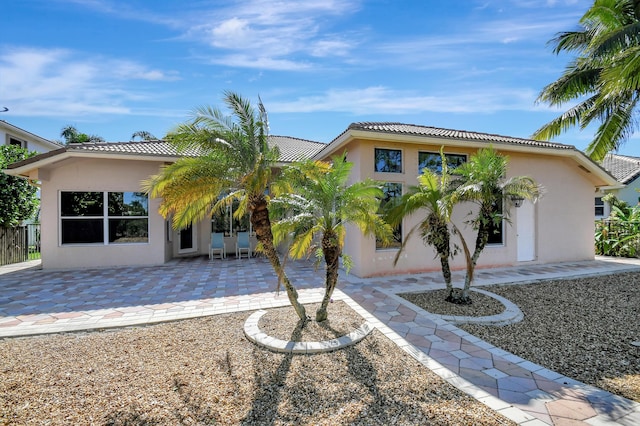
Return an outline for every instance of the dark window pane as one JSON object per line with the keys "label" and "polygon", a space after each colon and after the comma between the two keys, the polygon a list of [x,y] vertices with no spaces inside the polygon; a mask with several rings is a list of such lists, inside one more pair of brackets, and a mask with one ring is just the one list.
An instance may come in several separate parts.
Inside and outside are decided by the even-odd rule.
{"label": "dark window pane", "polygon": [[193,240],[192,225],[189,225],[189,226],[181,230],[180,231],[180,250],[190,249],[193,248]]}
{"label": "dark window pane", "polygon": [[109,192],[108,196],[109,204],[109,216],[148,216],[148,198],[145,193],[137,192]]}
{"label": "dark window pane", "polygon": [[[402,183],[394,183],[388,182],[383,185],[384,198],[381,200],[380,209],[382,210],[386,204],[390,202],[394,199],[402,196]],[[401,223],[393,229],[393,235],[392,240],[389,244],[385,246],[376,238],[376,249],[382,249],[386,248],[391,249],[400,247],[402,243],[402,225]]]}
{"label": "dark window pane", "polygon": [[[419,152],[418,159],[418,173],[422,173],[423,168],[427,168],[436,173],[442,173],[442,161],[440,153],[428,152]],[[453,170],[462,164],[466,162],[467,156],[460,154],[445,154],[445,156],[449,170]]]}
{"label": "dark window pane", "polygon": [[148,243],[148,219],[109,219],[109,243]]}
{"label": "dark window pane", "polygon": [[383,149],[375,148],[375,171],[377,172],[402,173],[402,154],[401,150]]}
{"label": "dark window pane", "polygon": [[61,216],[103,216],[103,192],[61,192]]}
{"label": "dark window pane", "polygon": [[62,244],[75,244],[98,243],[104,243],[103,223],[103,219],[62,219]]}
{"label": "dark window pane", "polygon": [[[503,244],[504,242],[503,235],[504,237],[504,220],[502,220],[497,223],[492,223],[489,232],[488,244]],[[503,210],[502,203],[498,203],[495,207],[498,214],[502,214]]]}

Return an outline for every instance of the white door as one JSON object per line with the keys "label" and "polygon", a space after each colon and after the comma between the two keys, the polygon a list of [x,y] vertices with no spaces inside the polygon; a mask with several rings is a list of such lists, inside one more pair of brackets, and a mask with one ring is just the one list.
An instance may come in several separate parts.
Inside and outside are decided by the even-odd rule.
{"label": "white door", "polygon": [[180,230],[179,233],[179,246],[178,253],[181,254],[185,253],[189,253],[197,251],[197,226],[194,224],[192,224],[187,227]]}
{"label": "white door", "polygon": [[525,200],[520,208],[515,208],[516,212],[517,240],[517,261],[530,261],[535,260],[536,255],[535,250],[535,207],[532,202]]}

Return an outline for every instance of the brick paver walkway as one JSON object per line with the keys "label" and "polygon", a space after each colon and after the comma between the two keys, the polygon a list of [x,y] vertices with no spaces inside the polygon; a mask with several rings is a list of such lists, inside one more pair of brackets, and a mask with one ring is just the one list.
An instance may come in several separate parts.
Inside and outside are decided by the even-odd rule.
{"label": "brick paver walkway", "polygon": [[[63,271],[43,271],[12,266],[0,268],[0,337],[7,337],[144,324],[238,311],[250,311],[289,304],[285,293],[275,294],[276,280],[267,262],[261,258],[212,260],[202,257],[175,261],[159,267],[135,267]],[[443,286],[440,273],[414,275],[366,279],[342,275],[336,298],[343,299],[407,352],[452,384],[522,425],[581,425],[640,425],[640,404],[625,399],[568,378],[502,350],[469,334],[440,318],[412,305],[395,294]],[[640,271],[640,263],[633,260],[600,260],[593,261],[484,270],[477,271],[476,285],[529,281],[635,270]],[[318,301],[322,293],[323,273],[306,262],[290,262],[287,267],[290,277],[299,289],[302,303]],[[453,273],[457,283],[463,279],[461,273]]]}

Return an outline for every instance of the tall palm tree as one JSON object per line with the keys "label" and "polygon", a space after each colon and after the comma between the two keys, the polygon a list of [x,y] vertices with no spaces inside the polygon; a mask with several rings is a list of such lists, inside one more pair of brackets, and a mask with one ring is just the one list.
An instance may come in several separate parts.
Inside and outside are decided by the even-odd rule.
{"label": "tall palm tree", "polygon": [[279,195],[272,200],[273,211],[282,217],[273,228],[276,243],[291,238],[289,254],[292,258],[300,258],[314,254],[318,260],[325,259],[325,291],[320,308],[316,311],[316,321],[320,322],[327,319],[327,308],[337,283],[341,257],[348,270],[351,264],[350,258],[343,253],[347,224],[353,224],[366,235],[375,235],[383,241],[389,242],[392,234],[391,227],[385,223],[377,212],[383,193],[381,184],[369,179],[349,185],[347,183],[353,163],[346,162],[346,155],[334,157],[331,163],[309,160],[292,164],[284,169],[281,176],[273,186],[274,193]]}
{"label": "tall palm tree", "polygon": [[452,195],[455,203],[467,201],[477,204],[479,208],[477,214],[468,221],[473,229],[477,231],[474,250],[472,255],[461,232],[457,231],[463,246],[467,267],[464,287],[462,293],[454,298],[454,303],[467,304],[471,303],[469,292],[473,280],[476,263],[481,253],[488,243],[491,232],[501,225],[502,221],[509,219],[510,208],[513,204],[512,200],[518,198],[536,202],[542,193],[542,187],[531,178],[526,176],[517,176],[505,179],[508,162],[508,158],[498,153],[492,148],[485,148],[479,150],[465,163],[456,168],[452,173],[460,177],[457,187]]}
{"label": "tall palm tree", "polygon": [[89,135],[84,133],[80,133],[75,126],[71,125],[66,125],[61,131],[61,135],[65,140],[65,144],[76,143],[95,143],[104,142],[104,139],[102,137],[95,135]]}
{"label": "tall palm tree", "polygon": [[451,219],[451,215],[454,205],[452,195],[451,176],[448,169],[446,158],[441,148],[442,169],[440,174],[427,168],[423,169],[422,174],[418,176],[418,185],[412,187],[387,211],[385,218],[390,225],[395,226],[401,223],[402,219],[423,210],[427,213],[408,233],[395,257],[394,266],[400,257],[410,236],[419,231],[425,244],[434,247],[440,260],[443,277],[447,288],[446,300],[451,302],[453,294],[453,288],[451,280],[451,271],[449,260],[453,255],[451,248],[450,236],[453,231]]}
{"label": "tall palm tree", "polygon": [[144,141],[157,140],[157,139],[154,135],[147,131],[141,130],[142,131],[137,131],[133,133],[131,137],[131,141],[133,141],[137,138],[139,138]]}
{"label": "tall palm tree", "polygon": [[289,279],[281,263],[274,244],[269,215],[269,198],[267,190],[271,180],[271,171],[279,155],[277,147],[269,147],[267,113],[260,100],[257,112],[248,100],[233,92],[224,92],[224,102],[233,115],[229,116],[218,109],[206,106],[194,110],[192,120],[179,126],[167,136],[168,141],[176,146],[180,152],[191,151],[200,154],[190,157],[185,157],[161,169],[160,173],[143,182],[143,187],[152,197],[163,197],[160,213],[165,217],[173,214],[173,226],[177,229],[187,227],[191,223],[209,216],[214,212],[222,212],[236,200],[240,200],[239,207],[234,214],[239,218],[248,213],[261,248],[278,276],[278,285],[284,284],[289,300],[302,322],[307,319],[304,307],[299,303],[297,291]]}
{"label": "tall palm tree", "polygon": [[616,149],[630,137],[636,129],[637,104],[640,91],[640,0],[596,0],[580,20],[581,31],[559,33],[551,42],[555,45],[554,53],[565,51],[577,51],[577,57],[569,63],[561,77],[543,89],[537,100],[556,107],[577,100],[577,104],[535,132],[532,138],[547,140],[557,136],[570,128],[578,125],[583,129],[592,123],[600,123],[593,139],[585,151],[595,161],[601,161],[607,153]]}

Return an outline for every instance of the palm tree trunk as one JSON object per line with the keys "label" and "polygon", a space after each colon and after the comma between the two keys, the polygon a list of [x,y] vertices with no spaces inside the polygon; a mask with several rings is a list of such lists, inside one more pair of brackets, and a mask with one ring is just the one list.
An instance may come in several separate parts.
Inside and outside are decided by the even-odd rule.
{"label": "palm tree trunk", "polygon": [[489,228],[488,221],[482,221],[479,227],[474,252],[472,256],[467,263],[467,273],[465,278],[465,282],[461,297],[463,301],[469,301],[467,303],[471,304],[470,292],[470,288],[473,282],[475,268],[480,255],[487,243],[489,236]]}
{"label": "palm tree trunk", "polygon": [[452,282],[452,276],[449,261],[449,253],[440,255],[441,268],[447,291],[445,300],[449,300],[452,296],[453,292]]}
{"label": "palm tree trunk", "polygon": [[338,278],[340,250],[337,243],[337,236],[329,231],[323,237],[322,243],[326,266],[325,293],[320,307],[316,313],[316,322],[322,322],[328,318],[327,308],[334,290],[337,284]]}
{"label": "palm tree trunk", "polygon": [[251,212],[251,222],[257,238],[262,245],[265,254],[277,275],[279,284],[284,285],[290,302],[301,321],[306,322],[308,320],[304,306],[299,303],[297,291],[294,286],[290,281],[281,263],[273,242],[273,235],[271,231],[271,224],[268,212],[267,203],[263,196],[249,203]]}

